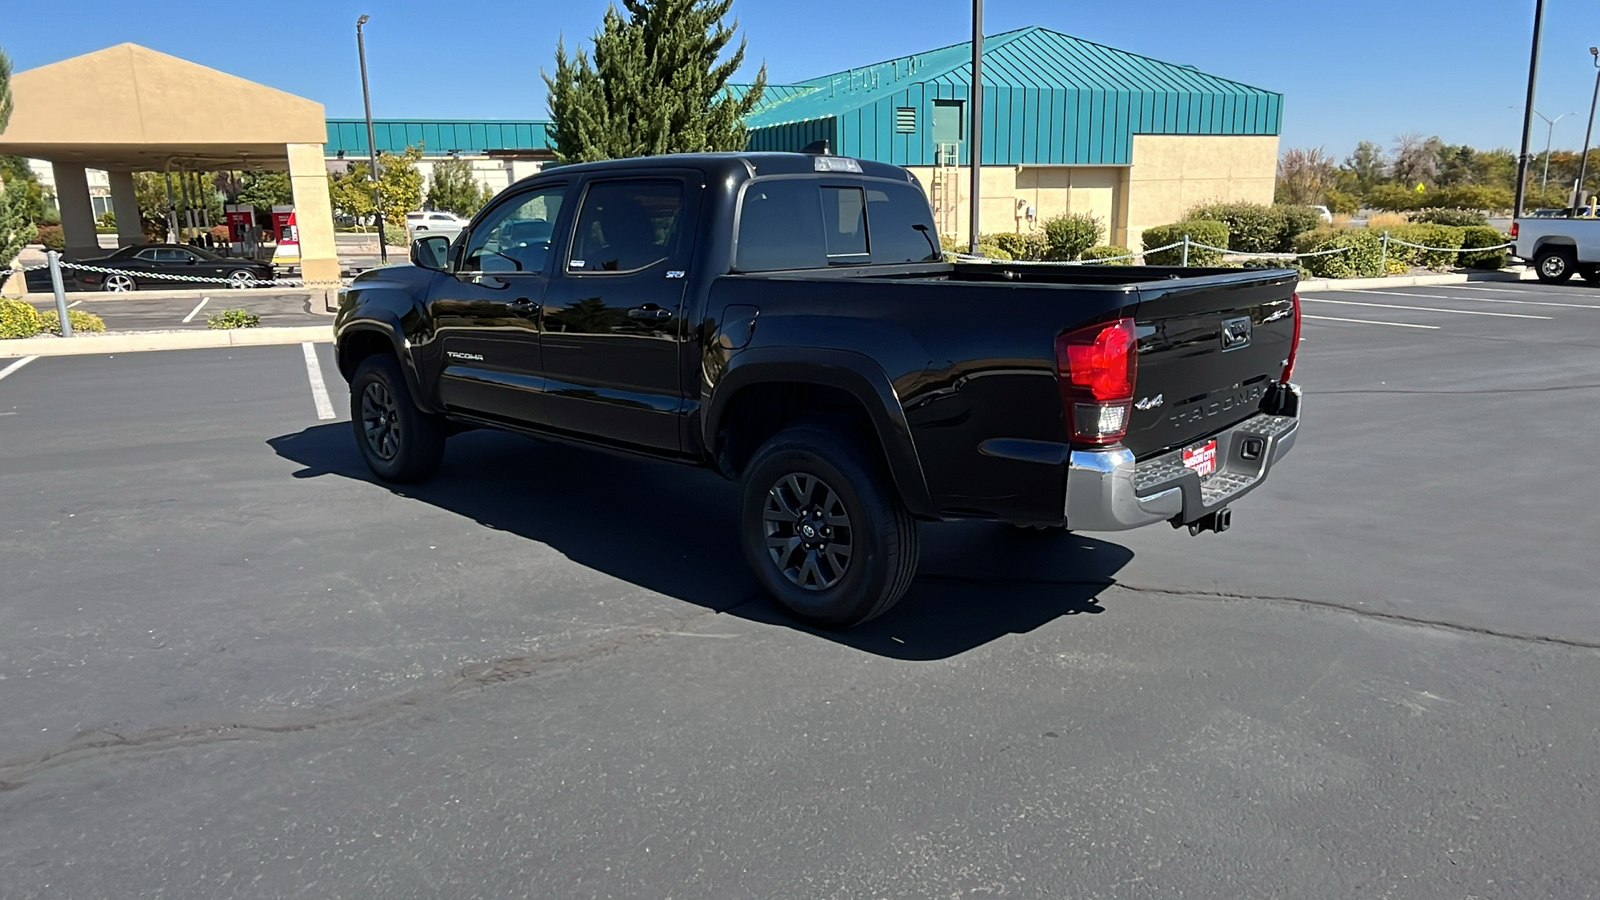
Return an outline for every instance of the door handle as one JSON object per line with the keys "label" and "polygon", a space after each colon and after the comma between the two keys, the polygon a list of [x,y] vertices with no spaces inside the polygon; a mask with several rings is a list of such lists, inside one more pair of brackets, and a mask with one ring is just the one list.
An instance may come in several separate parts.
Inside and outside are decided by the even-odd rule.
{"label": "door handle", "polygon": [[653,304],[628,309],[627,314],[629,318],[651,321],[663,321],[669,319],[673,316],[672,311]]}
{"label": "door handle", "polygon": [[540,304],[532,301],[527,298],[520,298],[507,304],[508,310],[514,314],[524,316],[536,313],[540,310]]}

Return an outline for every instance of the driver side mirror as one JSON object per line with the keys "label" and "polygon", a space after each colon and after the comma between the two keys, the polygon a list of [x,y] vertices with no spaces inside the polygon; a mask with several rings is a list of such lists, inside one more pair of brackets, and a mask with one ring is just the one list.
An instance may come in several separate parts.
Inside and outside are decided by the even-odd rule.
{"label": "driver side mirror", "polygon": [[441,271],[446,271],[450,238],[442,235],[431,235],[415,239],[412,243],[410,253],[410,261],[419,267]]}

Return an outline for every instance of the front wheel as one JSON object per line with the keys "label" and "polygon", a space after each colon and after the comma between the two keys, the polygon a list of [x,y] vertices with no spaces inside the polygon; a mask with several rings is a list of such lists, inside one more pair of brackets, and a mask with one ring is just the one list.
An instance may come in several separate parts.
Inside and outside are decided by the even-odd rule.
{"label": "front wheel", "polygon": [[126,292],[135,290],[136,284],[133,278],[127,275],[118,273],[112,273],[105,276],[103,283],[103,290],[110,292]]}
{"label": "front wheel", "polygon": [[1538,279],[1542,282],[1554,284],[1564,283],[1572,277],[1576,268],[1576,260],[1571,248],[1557,247],[1540,250],[1535,258],[1535,269]]}
{"label": "front wheel", "polygon": [[254,287],[258,280],[256,274],[250,270],[238,269],[228,273],[226,279],[229,289],[242,289]]}
{"label": "front wheel", "polygon": [[397,359],[393,355],[377,354],[362,361],[351,382],[351,418],[357,444],[369,468],[382,480],[400,483],[420,481],[432,474],[442,461],[447,427],[441,417],[424,412],[415,405]]}
{"label": "front wheel", "polygon": [[798,619],[826,628],[846,628],[884,613],[905,593],[917,568],[918,526],[898,496],[886,485],[887,479],[865,455],[830,430],[803,425],[780,433],[759,449],[744,472],[741,511],[741,535],[746,557],[761,585]]}

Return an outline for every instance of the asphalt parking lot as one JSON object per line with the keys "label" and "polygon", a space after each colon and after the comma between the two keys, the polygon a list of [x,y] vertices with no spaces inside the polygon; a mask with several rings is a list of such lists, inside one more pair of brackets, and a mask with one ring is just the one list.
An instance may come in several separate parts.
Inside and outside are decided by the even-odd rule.
{"label": "asphalt parking lot", "polygon": [[1117,535],[1037,534],[981,523],[925,525],[922,569],[908,596],[888,616],[839,635],[794,626],[757,592],[732,535],[732,489],[707,473],[478,431],[454,437],[438,478],[396,489],[372,482],[355,451],[329,344],[0,361],[0,872],[0,896],[901,897],[1599,897],[1600,581],[1596,573],[1600,289],[1501,283],[1306,295],[1300,369],[1307,415],[1296,451],[1236,511],[1230,533],[1196,537],[1161,527]]}
{"label": "asphalt parking lot", "polygon": [[[259,316],[262,327],[326,324],[330,321],[322,291],[291,290],[276,292],[215,290],[175,296],[165,292],[146,297],[137,292],[121,294],[69,295],[68,307],[101,316],[109,331],[138,331],[206,329],[208,316],[229,309],[243,308]],[[29,299],[40,311],[55,311],[53,298],[31,295]]]}

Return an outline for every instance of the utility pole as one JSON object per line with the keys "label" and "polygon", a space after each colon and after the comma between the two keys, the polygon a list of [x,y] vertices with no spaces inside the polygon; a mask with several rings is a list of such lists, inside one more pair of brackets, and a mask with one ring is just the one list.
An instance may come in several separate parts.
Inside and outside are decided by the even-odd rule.
{"label": "utility pole", "polygon": [[1584,184],[1587,174],[1588,155],[1596,111],[1596,105],[1600,103],[1600,47],[1593,47],[1589,48],[1597,70],[1595,90],[1591,105],[1591,110],[1585,134],[1582,153],[1580,157],[1580,168],[1575,190],[1574,202],[1569,212],[1569,216],[1576,216],[1576,208],[1585,204]]}
{"label": "utility pole", "polygon": [[375,215],[379,240],[380,258],[381,264],[388,265],[387,243],[384,225],[384,214],[378,180],[379,175],[377,155],[364,48],[363,26],[369,21],[370,16],[363,14],[358,19],[356,25],[360,66],[368,141]]}
{"label": "utility pole", "polygon": [[969,146],[969,158],[971,177],[970,198],[969,253],[978,254],[981,223],[980,187],[983,131],[982,126],[982,77],[981,72],[983,48],[983,0],[973,0],[972,76],[970,89]]}
{"label": "utility pole", "polygon": [[1544,0],[1536,0],[1535,15],[1531,48],[1524,121],[1520,148],[1513,214],[1515,218],[1523,215],[1526,196],[1526,182],[1529,163],[1529,151],[1535,99],[1538,60],[1542,31],[1542,15],[1544,7]]}

